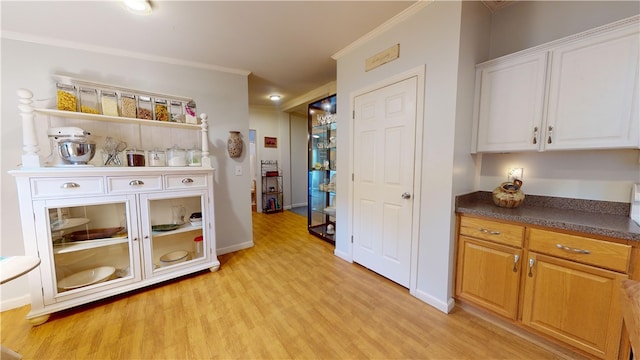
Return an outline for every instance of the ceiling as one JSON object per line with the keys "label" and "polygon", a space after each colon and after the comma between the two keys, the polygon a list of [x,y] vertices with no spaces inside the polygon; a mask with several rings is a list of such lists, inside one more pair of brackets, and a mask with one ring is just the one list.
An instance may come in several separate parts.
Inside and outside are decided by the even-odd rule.
{"label": "ceiling", "polygon": [[[417,1],[267,1],[152,1],[153,13],[146,16],[132,15],[117,1],[13,1],[1,0],[1,29],[3,36],[26,37],[45,42],[50,42],[77,47],[92,46],[107,51],[124,51],[130,55],[156,58],[249,75],[249,104],[275,106],[267,97],[274,92],[283,96],[277,107],[336,79],[336,65],[331,56],[409,7]],[[493,11],[492,5],[500,6],[504,1],[482,1]]]}

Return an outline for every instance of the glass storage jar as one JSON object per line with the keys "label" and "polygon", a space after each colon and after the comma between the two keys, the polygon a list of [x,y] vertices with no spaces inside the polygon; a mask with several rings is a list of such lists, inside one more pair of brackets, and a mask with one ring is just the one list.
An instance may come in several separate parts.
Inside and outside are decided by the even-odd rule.
{"label": "glass storage jar", "polygon": [[165,151],[160,150],[156,148],[148,152],[148,160],[149,166],[156,167],[166,166],[166,155]]}
{"label": "glass storage jar", "polygon": [[158,98],[154,99],[154,112],[155,116],[154,119],[160,121],[169,121],[169,115],[168,111],[167,100],[163,99],[156,99]]}
{"label": "glass storage jar", "polygon": [[133,118],[137,118],[137,105],[136,96],[132,94],[121,93],[120,97],[121,101],[121,107],[120,105],[121,112],[121,116],[126,117]]}
{"label": "glass storage jar", "polygon": [[173,122],[183,123],[185,122],[185,118],[183,112],[183,103],[180,101],[170,101],[170,121]]}
{"label": "glass storage jar", "polygon": [[71,111],[78,112],[77,105],[77,88],[73,85],[62,84],[58,83],[57,86],[57,109],[60,110]]}
{"label": "glass storage jar", "polygon": [[133,148],[126,151],[127,163],[128,166],[133,167],[138,167],[145,166],[145,160],[144,151]]}
{"label": "glass storage jar", "polygon": [[81,112],[85,113],[96,114],[101,114],[100,107],[98,100],[97,90],[92,88],[80,88],[79,92],[80,96]]}
{"label": "glass storage jar", "polygon": [[153,106],[151,97],[145,96],[138,96],[137,119],[153,120]]}
{"label": "glass storage jar", "polygon": [[101,99],[102,111],[103,115],[114,116],[119,116],[118,107],[117,95],[115,91],[102,90],[101,93]]}
{"label": "glass storage jar", "polygon": [[176,146],[168,149],[166,153],[168,166],[187,166],[186,155],[186,151]]}
{"label": "glass storage jar", "polygon": [[200,149],[194,148],[188,151],[187,155],[188,165],[191,166],[201,166],[201,161],[202,153]]}
{"label": "glass storage jar", "polygon": [[185,122],[188,124],[197,124],[196,106],[195,102],[192,100],[187,103],[186,103],[184,108],[185,110]]}

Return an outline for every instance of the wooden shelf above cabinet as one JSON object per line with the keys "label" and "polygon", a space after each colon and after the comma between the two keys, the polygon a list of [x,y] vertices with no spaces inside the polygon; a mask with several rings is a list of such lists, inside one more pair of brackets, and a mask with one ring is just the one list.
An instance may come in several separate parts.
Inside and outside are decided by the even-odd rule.
{"label": "wooden shelf above cabinet", "polygon": [[177,128],[196,130],[200,129],[202,125],[162,121],[141,119],[125,117],[121,117],[102,115],[60,110],[52,109],[35,108],[34,111],[41,114],[57,117],[65,118],[89,120],[95,121],[112,122],[153,126]]}

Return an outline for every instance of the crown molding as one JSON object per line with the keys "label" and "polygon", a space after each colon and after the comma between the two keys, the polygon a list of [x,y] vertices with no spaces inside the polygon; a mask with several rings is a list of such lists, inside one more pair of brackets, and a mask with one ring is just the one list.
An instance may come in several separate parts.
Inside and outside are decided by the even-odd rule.
{"label": "crown molding", "polygon": [[404,21],[425,7],[435,2],[437,0],[420,0],[415,3],[371,31],[353,42],[330,57],[337,60],[354,49],[359,47],[370,40],[389,30],[399,23]]}
{"label": "crown molding", "polygon": [[252,72],[247,70],[224,67],[205,63],[189,61],[178,59],[153,55],[137,52],[129,51],[106,47],[91,45],[69,41],[45,37],[36,36],[18,32],[2,31],[1,38],[6,39],[20,41],[77,50],[81,50],[96,53],[124,57],[169,64],[203,69],[247,76]]}

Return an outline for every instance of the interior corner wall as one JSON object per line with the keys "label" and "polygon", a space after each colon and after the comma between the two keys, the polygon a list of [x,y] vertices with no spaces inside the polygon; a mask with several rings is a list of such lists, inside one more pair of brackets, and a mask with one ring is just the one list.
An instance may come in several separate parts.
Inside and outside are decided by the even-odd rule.
{"label": "interior corner wall", "polygon": [[[422,183],[415,185],[421,188],[421,209],[419,225],[419,248],[416,278],[416,289],[412,289],[412,294],[442,311],[448,312],[453,302],[449,293],[451,258],[452,198],[455,130],[461,12],[461,1],[431,2],[413,15],[358,47],[337,58],[338,130],[338,149],[337,189],[341,192],[349,188],[350,177],[347,171],[353,166],[350,151],[353,135],[348,131],[351,111],[350,96],[358,90],[414,68],[426,65],[424,109],[423,128],[422,163],[416,164],[416,171],[421,171]],[[346,194],[337,199],[337,225],[336,254],[348,261],[352,255],[348,219],[351,204]],[[366,72],[364,66],[366,59],[396,44],[400,44],[400,57],[373,70]]]}
{"label": "interior corner wall", "polygon": [[[507,178],[508,168],[524,168],[524,190],[526,194],[622,202],[630,202],[631,184],[640,182],[640,165],[638,161],[640,154],[639,150],[580,150],[578,151],[560,151],[530,152],[503,154],[482,154],[479,167],[476,190],[491,191]],[[525,49],[639,14],[640,10],[640,2],[636,1],[520,1],[492,14],[490,59]]]}
{"label": "interior corner wall", "polygon": [[[249,157],[246,151],[238,160],[229,158],[225,147],[230,130],[238,130],[246,136],[248,132],[248,81],[247,76],[122,56],[1,38],[1,132],[0,168],[2,209],[0,236],[1,255],[7,256],[24,254],[22,233],[16,224],[20,223],[18,199],[15,180],[6,172],[17,168],[22,156],[22,126],[17,108],[18,102],[16,90],[20,88],[31,89],[36,100],[55,97],[55,82],[51,79],[52,74],[62,72],[74,75],[78,78],[156,92],[189,96],[196,101],[198,111],[209,114],[209,137],[212,162],[216,170],[214,178],[214,197],[216,237],[218,254],[252,246],[253,241],[250,198]],[[28,278],[24,277],[2,285],[2,309],[23,305],[29,301],[26,282]],[[244,169],[243,176],[234,176],[234,169],[238,165]]]}
{"label": "interior corner wall", "polygon": [[290,134],[291,180],[291,207],[307,206],[308,201],[308,166],[307,162],[308,156],[308,117],[295,113],[290,113]]}

